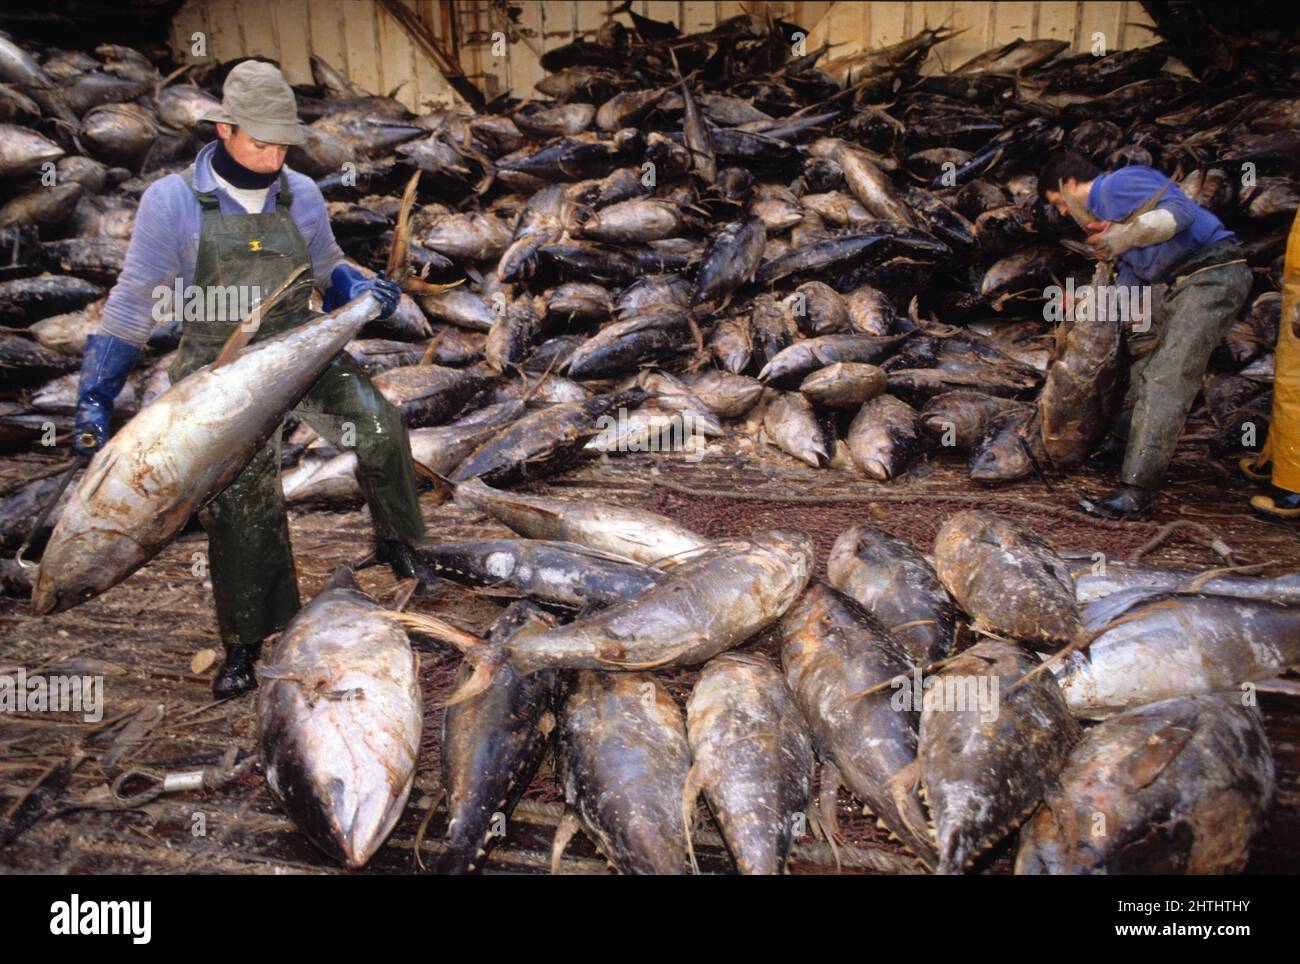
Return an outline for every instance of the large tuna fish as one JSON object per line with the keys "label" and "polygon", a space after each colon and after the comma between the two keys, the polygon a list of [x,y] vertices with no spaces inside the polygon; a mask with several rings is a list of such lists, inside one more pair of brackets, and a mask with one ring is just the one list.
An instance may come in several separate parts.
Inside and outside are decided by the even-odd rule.
{"label": "large tuna fish", "polygon": [[1118,400],[1119,376],[1120,320],[1117,313],[1113,313],[1107,297],[1115,269],[1107,262],[1099,262],[1091,284],[1079,289],[1073,320],[1064,322],[1057,334],[1056,347],[1038,403],[1038,411],[1042,421],[1042,439],[1051,460],[1059,468],[1066,469],[1081,463],[1111,423]]}
{"label": "large tuna fish", "polygon": [[605,551],[648,565],[704,548],[710,541],[657,513],[611,504],[549,498],[497,490],[476,479],[456,485],[456,499],[489,514],[499,522],[526,538],[566,541]]}
{"label": "large tuna fish", "polygon": [[806,814],[811,791],[812,745],[808,728],[780,672],[762,654],[730,652],[715,657],[704,667],[687,703],[687,733],[693,760],[683,799],[684,821],[689,828],[698,795],[702,790],[740,874],[779,874],[785,869],[799,813]]}
{"label": "large tuna fish", "polygon": [[[689,872],[687,842],[680,807],[690,765],[690,751],[680,709],[665,688],[649,674],[580,672],[561,713],[557,761],[566,802],[605,858],[622,874],[684,874]],[[552,871],[557,871],[563,847],[578,825],[571,816],[560,828],[552,854]]]}
{"label": "large tuna fish", "polygon": [[1275,794],[1275,766],[1258,711],[1230,697],[1204,695],[1166,700],[1125,712],[1088,731],[1071,753],[1057,787],[1050,790],[1042,806],[1022,830],[1015,868],[1017,874],[1209,874],[1242,872],[1247,863],[1251,841],[1261,829]]}
{"label": "large tuna fish", "polygon": [[1065,553],[1066,564],[1074,575],[1077,600],[1082,604],[1128,589],[1142,588],[1160,591],[1191,591],[1272,601],[1289,605],[1300,605],[1300,573],[1288,573],[1272,578],[1246,576],[1227,573],[1215,575],[1191,569],[1155,566],[1111,560],[1086,554],[1086,558],[1074,558]]}
{"label": "large tuna fish", "polygon": [[416,657],[402,628],[389,619],[380,605],[358,589],[346,567],[288,625],[257,674],[265,681],[258,698],[258,743],[270,790],[301,830],[322,850],[351,867],[362,867],[380,847],[401,816],[414,780],[422,726],[422,709]]}
{"label": "large tuna fish", "polygon": [[1080,618],[1074,596],[1074,583],[1063,560],[1044,540],[1022,525],[990,512],[966,511],[952,515],[941,528],[934,543],[935,568],[940,580],[973,620],[976,628],[1055,650],[1073,641],[1080,632]]}
{"label": "large tuna fish", "polygon": [[[555,724],[553,709],[557,682],[555,673],[539,673],[520,678],[505,668],[485,692],[447,708],[442,728],[441,753],[443,784],[447,792],[449,820],[444,842],[447,849],[438,857],[437,873],[462,874],[478,869],[494,842],[501,838],[496,825],[497,813],[507,820],[548,748]],[[520,600],[504,611],[487,631],[488,640],[497,643],[521,634],[544,631],[554,622],[533,604]]]}
{"label": "large tuna fish", "polygon": [[414,628],[459,647],[478,668],[476,675],[453,699],[476,692],[503,662],[522,675],[550,668],[624,670],[628,671],[696,665],[740,644],[781,617],[792,604],[809,580],[814,562],[811,539],[803,534],[770,530],[756,532],[751,539],[719,543],[668,570],[653,585],[638,594],[591,615],[497,649],[487,647],[482,640],[431,616],[404,613],[397,617]]}
{"label": "large tuna fish", "polygon": [[1051,788],[1080,732],[1053,680],[1040,676],[1012,689],[1036,661],[1017,645],[989,639],[968,649],[925,685],[918,749],[923,790],[932,817],[939,854],[938,874],[961,873],[1024,820]]}
{"label": "large tuna fish", "polygon": [[1163,594],[1132,590],[1094,602],[1085,613],[1086,628],[1095,635],[1085,652],[1072,652],[1055,671],[1070,708],[1078,715],[1093,716],[1176,696],[1221,691],[1241,691],[1241,684],[1273,676],[1300,661],[1300,609],[1268,601],[1224,596]]}
{"label": "large tuna fish", "polygon": [[92,460],[46,548],[32,606],[39,615],[73,607],[117,584],[154,557],[186,524],[191,515],[235,478],[339,351],[368,322],[379,315],[380,304],[369,293],[316,321],[253,344],[226,362],[223,357],[182,379],[141,411],[102,447]]}
{"label": "large tuna fish", "polygon": [[917,750],[916,713],[895,707],[897,693],[886,688],[864,696],[858,694],[896,678],[906,679],[913,666],[906,652],[865,609],[846,596],[821,583],[814,583],[783,619],[781,660],[787,681],[809,725],[818,754],[838,767],[847,786],[893,834],[927,865],[934,866],[935,852],[912,774]]}
{"label": "large tuna fish", "polygon": [[943,658],[954,646],[959,626],[957,607],[926,559],[908,543],[866,525],[858,525],[845,530],[835,542],[827,561],[828,582],[867,609],[895,639],[907,649],[911,662],[921,665]]}
{"label": "large tuna fish", "polygon": [[445,543],[420,548],[417,553],[433,574],[451,581],[472,586],[509,589],[549,605],[581,610],[606,606],[633,595],[652,585],[660,575],[657,571],[627,559],[571,543],[528,539],[499,539],[474,542]]}
{"label": "large tuna fish", "polygon": [[713,235],[700,268],[692,298],[692,305],[729,300],[732,293],[741,285],[752,280],[762,255],[766,236],[763,222],[754,216],[723,227]]}

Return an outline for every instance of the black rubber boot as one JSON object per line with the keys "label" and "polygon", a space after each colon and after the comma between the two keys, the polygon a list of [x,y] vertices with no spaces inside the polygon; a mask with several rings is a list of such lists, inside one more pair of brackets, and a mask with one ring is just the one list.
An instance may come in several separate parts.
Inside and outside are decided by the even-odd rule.
{"label": "black rubber boot", "polygon": [[428,589],[442,584],[443,580],[435,574],[431,567],[420,558],[416,547],[399,539],[385,538],[377,538],[375,544],[375,558],[380,562],[389,566],[398,580],[417,579],[424,588]]}
{"label": "black rubber boot", "polygon": [[1261,514],[1271,518],[1288,521],[1300,521],[1300,493],[1293,492],[1270,485],[1267,493],[1254,496],[1250,501],[1251,507]]}
{"label": "black rubber boot", "polygon": [[237,697],[257,686],[254,668],[255,664],[260,654],[261,644],[251,645],[227,644],[225,648],[226,653],[224,662],[213,682],[213,694],[215,699],[222,700]]}
{"label": "black rubber boot", "polygon": [[1130,485],[1121,485],[1106,496],[1096,501],[1085,499],[1080,500],[1079,506],[1087,513],[1101,518],[1113,520],[1133,520],[1146,518],[1152,511],[1155,499],[1155,493],[1142,487]]}

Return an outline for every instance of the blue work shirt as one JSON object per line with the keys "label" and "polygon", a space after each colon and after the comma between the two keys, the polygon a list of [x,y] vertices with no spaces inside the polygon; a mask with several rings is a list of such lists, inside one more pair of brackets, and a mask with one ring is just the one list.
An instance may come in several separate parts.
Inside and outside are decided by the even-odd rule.
{"label": "blue work shirt", "polygon": [[1101,220],[1119,222],[1169,184],[1156,206],[1173,214],[1177,231],[1171,238],[1158,244],[1133,248],[1119,256],[1117,281],[1121,284],[1158,283],[1164,280],[1167,270],[1198,249],[1210,243],[1234,238],[1214,214],[1198,206],[1166,175],[1150,167],[1134,165],[1100,175],[1093,181],[1088,198],[1088,209]]}
{"label": "blue work shirt", "polygon": [[[197,199],[179,174],[170,174],[152,183],[141,197],[123,269],[105,303],[99,331],[142,346],[154,328],[154,292],[157,287],[173,288],[179,276],[183,287],[193,284],[203,212]],[[328,288],[331,271],[344,259],[334,237],[323,196],[311,178],[284,166],[292,198],[288,213],[306,242],[318,288]],[[196,156],[194,182],[197,191],[216,194],[222,215],[242,215],[248,213],[218,185],[210,163],[217,141],[203,147]],[[262,213],[274,211],[280,184],[278,177],[268,190]]]}

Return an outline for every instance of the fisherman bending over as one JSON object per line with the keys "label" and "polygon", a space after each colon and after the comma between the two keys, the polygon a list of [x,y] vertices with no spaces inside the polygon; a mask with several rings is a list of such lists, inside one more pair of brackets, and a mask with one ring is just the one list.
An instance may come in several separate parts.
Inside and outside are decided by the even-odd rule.
{"label": "fisherman bending over", "polygon": [[[310,266],[262,320],[255,341],[309,322],[317,315],[308,306],[313,283],[324,291],[324,308],[332,311],[370,290],[381,304],[384,318],[395,310],[401,290],[391,281],[366,278],[344,261],[329,224],[322,195],[312,180],[284,166],[288,146],[303,143],[294,94],[279,70],[269,63],[247,61],[233,68],[223,86],[223,103],[204,119],[215,121],[219,141],[203,146],[189,170],[157,180],[142,196],[124,268],[106,303],[100,330],[88,338],[80,379],[73,449],[84,456],[104,445],[113,404],[155,324],[156,290],[195,290],[203,304],[193,320],[172,307],[183,321],[183,335],[170,373],[173,382],[212,361],[241,320],[214,306],[228,299],[206,297],[217,286],[256,287],[264,298],[301,266]],[[300,607],[280,477],[279,430],[233,482],[198,514],[209,540],[210,572],[225,661],[212,686],[216,698],[233,697],[255,686],[253,667],[265,638],[283,628]],[[299,404],[296,414],[337,448],[352,447],[357,457],[357,479],[373,517],[379,557],[403,579],[416,574],[412,548],[424,535],[406,430],[396,409],[386,401],[348,354],[340,352]],[[206,317],[209,303],[218,317]]]}
{"label": "fisherman bending over", "polygon": [[[1235,238],[1213,214],[1195,204],[1168,177],[1147,166],[1129,166],[1107,174],[1078,154],[1062,153],[1049,158],[1038,179],[1040,198],[1056,206],[1062,215],[1072,214],[1089,233],[1088,241],[1101,259],[1116,259],[1118,285],[1154,285],[1166,281],[1163,324],[1140,331],[1126,329],[1130,366],[1128,387],[1117,423],[1097,454],[1102,461],[1123,456],[1119,487],[1098,501],[1082,500],[1083,510],[1108,519],[1142,518],[1150,513],[1213,349],[1245,302],[1253,278]],[[1125,223],[1127,217],[1159,194],[1155,208]]]}

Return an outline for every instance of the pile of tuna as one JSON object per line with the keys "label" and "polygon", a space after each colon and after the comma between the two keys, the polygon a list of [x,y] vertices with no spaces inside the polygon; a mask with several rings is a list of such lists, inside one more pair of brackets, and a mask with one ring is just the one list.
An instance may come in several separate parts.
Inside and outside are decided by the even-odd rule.
{"label": "pile of tuna", "polygon": [[[740,873],[781,873],[806,826],[836,842],[835,793],[841,782],[916,859],[916,872],[955,873],[983,869],[1019,829],[1015,866],[1018,873],[1210,873],[1242,870],[1273,801],[1276,772],[1251,685],[1300,660],[1300,577],[1257,578],[1065,559],[1034,533],[990,512],[962,512],[948,518],[935,541],[933,564],[908,543],[861,524],[842,533],[827,560],[827,582],[816,579],[812,542],[801,532],[757,530],[746,539],[710,541],[646,511],[503,492],[476,480],[457,486],[456,499],[514,530],[520,538],[440,545],[421,551],[432,576],[519,597],[480,637],[431,615],[385,612],[342,573],[289,627],[260,671],[259,736],[270,786],[309,838],[351,867],[365,864],[401,815],[414,777],[422,711],[407,629],[456,646],[466,657],[443,719],[441,773],[448,818],[435,869],[456,874],[479,868],[550,748],[566,805],[551,858],[556,870],[568,839],[580,828],[620,873],[686,873],[694,862],[692,838],[701,793]],[[655,673],[699,666],[684,712]],[[1084,730],[1077,718],[1110,717]],[[822,764],[814,806],[814,759]]]}
{"label": "pile of tuna", "polygon": [[[289,165],[319,179],[340,244],[363,266],[382,268],[406,176],[422,170],[411,250],[418,271],[395,317],[369,324],[349,347],[418,432],[427,430],[486,433],[529,413],[548,413],[525,434],[543,442],[497,453],[490,467],[448,458],[429,468],[501,484],[554,471],[589,453],[603,416],[627,413],[601,449],[668,448],[686,420],[693,435],[764,441],[805,462],[892,480],[927,453],[968,457],[972,478],[991,484],[1079,464],[1104,431],[1123,381],[1117,321],[1060,326],[1044,320],[1044,286],[1093,276],[1093,264],[1059,242],[1079,239],[1077,226],[1037,200],[1034,172],[1048,150],[1067,145],[1102,164],[1153,163],[1240,234],[1259,279],[1256,293],[1217,351],[1203,392],[1219,455],[1262,445],[1269,415],[1272,356],[1279,320],[1278,276],[1289,218],[1297,207],[1294,77],[1274,52],[1235,47],[1237,58],[1203,63],[1175,41],[1135,50],[1072,56],[1058,40],[1016,41],[942,74],[919,69],[949,30],[928,30],[895,46],[839,58],[799,46],[795,25],[740,16],[694,36],[631,13],[632,27],[612,18],[594,37],[547,52],[539,100],[503,95],[475,112],[443,110],[414,117],[391,97],[369,95],[314,58],[315,84],[297,88],[309,140],[289,153]],[[166,75],[133,49],[30,50],[0,37],[0,250],[0,366],[8,398],[0,401],[0,444],[8,451],[67,439],[79,354],[122,263],[139,194],[157,177],[182,169],[212,132],[200,121],[232,64],[206,64]],[[289,499],[356,498],[343,456],[292,423],[285,458]],[[161,324],[118,405],[119,421],[158,396],[180,327],[174,319]]]}

